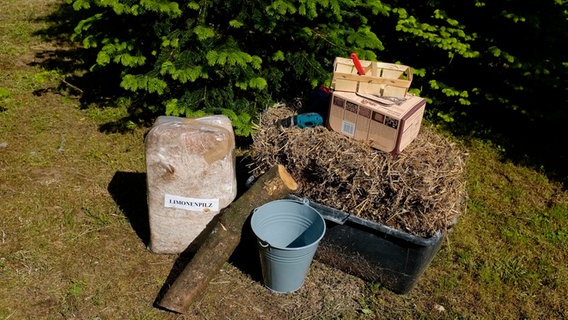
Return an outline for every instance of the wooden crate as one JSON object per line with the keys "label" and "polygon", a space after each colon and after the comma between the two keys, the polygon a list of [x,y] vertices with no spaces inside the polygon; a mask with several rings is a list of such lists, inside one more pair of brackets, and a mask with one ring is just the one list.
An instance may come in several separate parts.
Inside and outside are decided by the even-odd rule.
{"label": "wooden crate", "polygon": [[348,58],[337,57],[334,62],[334,70],[331,84],[331,88],[336,91],[357,92],[375,94],[382,96],[405,97],[412,81],[412,71],[410,67],[398,64],[360,60],[362,66],[366,75],[359,75],[352,60]]}

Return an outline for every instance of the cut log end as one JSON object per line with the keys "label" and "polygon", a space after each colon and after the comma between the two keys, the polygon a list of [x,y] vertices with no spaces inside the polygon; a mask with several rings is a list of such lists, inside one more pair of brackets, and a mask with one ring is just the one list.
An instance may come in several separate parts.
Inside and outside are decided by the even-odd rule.
{"label": "cut log end", "polygon": [[282,181],[287,188],[291,191],[295,191],[299,188],[296,182],[290,174],[283,165],[279,164],[278,165],[278,173]]}

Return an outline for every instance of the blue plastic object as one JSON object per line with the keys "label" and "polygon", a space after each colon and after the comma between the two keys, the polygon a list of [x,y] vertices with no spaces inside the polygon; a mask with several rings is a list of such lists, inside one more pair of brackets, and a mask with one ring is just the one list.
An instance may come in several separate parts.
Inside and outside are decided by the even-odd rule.
{"label": "blue plastic object", "polygon": [[301,128],[314,127],[321,125],[323,125],[323,117],[319,113],[313,112],[305,113],[300,114],[284,119],[279,123],[285,127],[297,126]]}
{"label": "blue plastic object", "polygon": [[306,113],[297,115],[296,118],[296,122],[298,127],[302,128],[320,126],[318,125],[323,125],[323,119],[321,115],[317,113],[313,112],[309,113]]}

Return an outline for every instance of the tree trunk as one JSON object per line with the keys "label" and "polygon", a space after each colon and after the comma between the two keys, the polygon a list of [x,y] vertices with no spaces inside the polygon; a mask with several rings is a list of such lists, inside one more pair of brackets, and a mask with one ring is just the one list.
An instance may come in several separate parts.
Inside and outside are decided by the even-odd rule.
{"label": "tree trunk", "polygon": [[291,176],[282,165],[276,165],[263,175],[240,197],[229,206],[222,210],[219,220],[192,259],[167,291],[158,305],[168,310],[180,313],[186,313],[191,304],[205,289],[210,281],[229,258],[239,243],[243,226],[253,209],[271,201],[283,198],[290,193],[296,190],[298,186]]}

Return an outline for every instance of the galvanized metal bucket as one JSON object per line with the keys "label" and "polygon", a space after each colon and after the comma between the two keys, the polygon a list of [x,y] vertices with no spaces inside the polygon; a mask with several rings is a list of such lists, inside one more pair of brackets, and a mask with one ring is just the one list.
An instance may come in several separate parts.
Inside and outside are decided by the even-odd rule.
{"label": "galvanized metal bucket", "polygon": [[325,233],[326,228],[324,219],[317,210],[309,206],[307,200],[299,201],[286,199],[269,202],[255,209],[251,218],[252,229],[257,238],[264,284],[272,291],[280,293],[287,293],[296,291],[301,288],[319,243]]}

